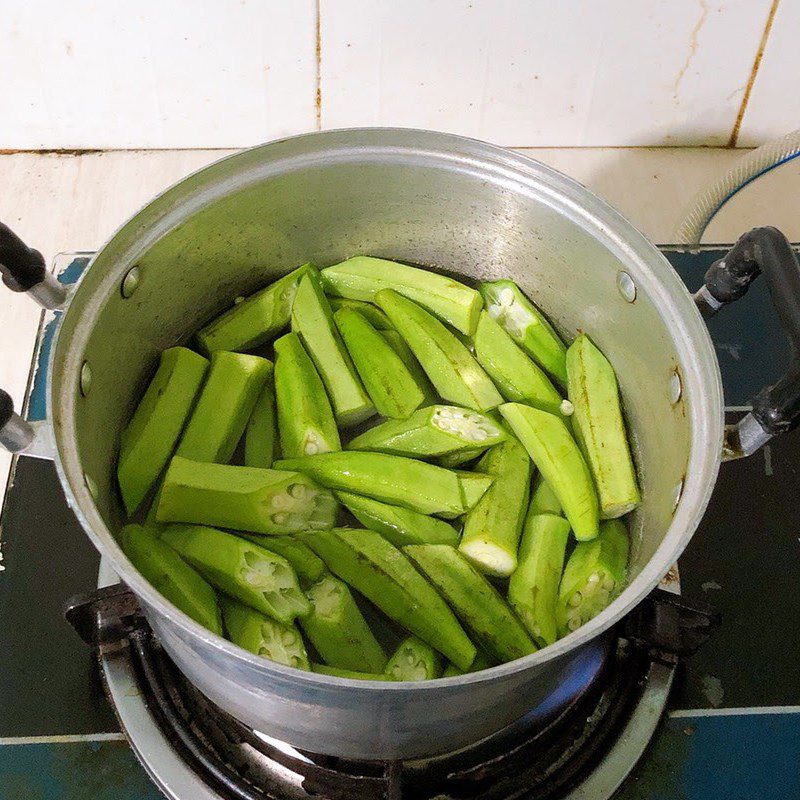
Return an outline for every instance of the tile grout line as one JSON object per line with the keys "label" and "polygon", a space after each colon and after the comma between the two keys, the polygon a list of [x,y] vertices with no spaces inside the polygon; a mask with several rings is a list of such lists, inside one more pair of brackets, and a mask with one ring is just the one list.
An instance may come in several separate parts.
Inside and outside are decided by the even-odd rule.
{"label": "tile grout line", "polygon": [[754,85],[778,8],[780,0],[773,0],[770,9],[746,86],[742,100],[727,147],[736,148],[740,131]]}
{"label": "tile grout line", "polygon": [[315,92],[315,115],[316,131],[322,130],[322,98],[321,75],[321,59],[322,55],[321,36],[321,0],[316,0],[315,33],[315,54],[316,68],[315,79],[316,83]]}
{"label": "tile grout line", "polygon": [[121,732],[99,732],[91,734],[74,734],[52,735],[32,736],[10,737],[0,737],[0,746],[13,745],[48,744],[55,743],[74,743],[104,741],[126,741],[125,734]]}

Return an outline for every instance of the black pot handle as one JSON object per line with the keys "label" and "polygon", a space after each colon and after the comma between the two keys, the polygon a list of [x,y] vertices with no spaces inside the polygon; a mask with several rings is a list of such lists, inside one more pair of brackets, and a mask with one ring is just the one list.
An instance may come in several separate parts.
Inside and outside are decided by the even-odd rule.
{"label": "black pot handle", "polygon": [[726,432],[725,459],[749,455],[774,436],[791,430],[800,423],[800,264],[786,237],[774,227],[761,227],[744,234],[724,258],[714,262],[707,272],[704,284],[694,297],[703,317],[711,317],[723,306],[744,296],[753,280],[763,272],[766,277],[771,299],[791,346],[791,361],[783,377],[774,384],[761,390],[752,401],[753,411]]}
{"label": "black pot handle", "polygon": [[23,451],[30,446],[34,439],[35,433],[34,429],[30,424],[14,411],[13,400],[4,390],[0,389],[0,446],[14,453]]}
{"label": "black pot handle", "polygon": [[45,261],[40,252],[28,246],[4,224],[0,222],[0,271],[3,283],[14,292],[26,292],[43,307],[49,309],[57,309],[63,305],[67,296],[67,290],[46,268]]}

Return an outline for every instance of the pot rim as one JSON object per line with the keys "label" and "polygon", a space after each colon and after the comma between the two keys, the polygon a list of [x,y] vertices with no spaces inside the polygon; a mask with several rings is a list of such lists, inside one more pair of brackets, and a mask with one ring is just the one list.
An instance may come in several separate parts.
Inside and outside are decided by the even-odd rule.
{"label": "pot rim", "polygon": [[[379,155],[401,158],[434,158],[439,165],[457,159],[466,167],[514,183],[519,191],[526,184],[538,194],[547,193],[574,216],[583,220],[608,248],[647,269],[648,290],[675,325],[671,331],[677,348],[686,357],[681,365],[692,438],[681,497],[672,520],[658,548],[639,574],[604,611],[570,634],[531,655],[474,673],[422,682],[388,682],[347,679],[294,669],[259,657],[212,633],[175,607],[151,586],[129,561],[99,513],[85,483],[76,447],[62,456],[62,443],[75,440],[74,401],[77,374],[63,385],[66,398],[57,426],[54,419],[53,368],[60,343],[63,319],[57,327],[47,369],[48,422],[53,431],[55,446],[54,461],[68,504],[92,542],[146,607],[180,628],[182,632],[263,674],[267,681],[271,675],[316,687],[334,687],[354,692],[422,692],[489,681],[549,662],[597,637],[635,607],[661,581],[691,539],[711,498],[721,460],[724,419],[722,384],[717,358],[708,330],[688,290],[661,252],[619,212],[577,181],[528,156],[468,137],[409,128],[350,128],[311,133],[275,140],[228,155],[182,178],[149,201],[117,229],[95,253],[78,282],[64,313],[65,319],[85,277],[114,240],[141,225],[141,219],[159,200],[169,207],[170,196],[179,194],[188,182],[205,177],[210,183],[233,164],[255,158],[268,165],[272,149],[295,145],[301,167],[310,157],[342,160]],[[297,166],[297,157],[275,159],[274,165]]]}

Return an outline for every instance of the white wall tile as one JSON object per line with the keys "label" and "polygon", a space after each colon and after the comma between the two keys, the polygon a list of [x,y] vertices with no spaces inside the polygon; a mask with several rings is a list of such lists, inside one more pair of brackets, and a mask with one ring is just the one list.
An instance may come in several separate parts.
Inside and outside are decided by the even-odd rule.
{"label": "white wall tile", "polygon": [[533,0],[321,0],[322,125],[327,128],[366,125],[414,126],[463,133],[510,146],[589,146],[725,144],[730,136],[768,12],[769,0],[606,0],[602,2]]}
{"label": "white wall tile", "polygon": [[780,0],[743,120],[737,144],[741,146],[757,146],[771,139],[800,128],[800,92],[797,87],[800,74],[800,0]]}
{"label": "white wall tile", "polygon": [[116,0],[4,0],[0,28],[0,74],[4,79],[0,98],[0,148],[109,148],[228,147],[254,144],[268,139],[314,129],[316,120],[315,0],[139,0],[133,3]]}

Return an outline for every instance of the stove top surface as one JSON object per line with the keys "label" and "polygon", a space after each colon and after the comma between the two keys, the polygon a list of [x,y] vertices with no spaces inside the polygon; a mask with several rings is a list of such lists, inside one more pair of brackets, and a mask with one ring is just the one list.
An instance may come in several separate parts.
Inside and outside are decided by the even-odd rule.
{"label": "stove top surface", "polygon": [[[723,613],[723,628],[679,671],[664,719],[650,748],[618,794],[626,800],[800,798],[800,638],[797,634],[800,603],[800,430],[772,442],[751,458],[725,464],[703,523],[680,561],[682,591],[688,598],[706,599]],[[103,694],[92,654],[62,619],[64,600],[96,586],[99,557],[67,508],[52,464],[27,457],[15,459],[0,520],[3,571],[0,581],[0,799],[72,798],[157,800],[161,796],[134,757]],[[789,352],[768,300],[765,282],[755,283],[745,300],[726,309],[709,323],[722,370],[730,423],[742,415],[751,396],[763,385],[779,377]],[[725,251],[707,248],[693,254],[664,247],[665,254],[692,290],[697,288],[708,265]],[[34,420],[43,416],[43,389],[33,377],[27,415]],[[74,275],[88,260],[81,256],[60,261]]]}

